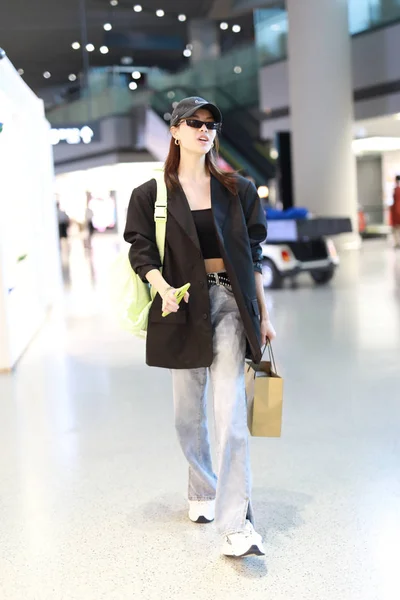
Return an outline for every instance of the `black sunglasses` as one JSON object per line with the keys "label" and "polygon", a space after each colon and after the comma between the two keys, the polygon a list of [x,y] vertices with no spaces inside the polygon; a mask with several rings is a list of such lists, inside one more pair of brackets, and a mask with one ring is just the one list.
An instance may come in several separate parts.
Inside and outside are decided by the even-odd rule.
{"label": "black sunglasses", "polygon": [[203,121],[196,119],[185,119],[186,124],[190,127],[197,129],[201,129],[201,128],[204,124],[208,130],[220,130],[221,126],[221,123],[210,121]]}

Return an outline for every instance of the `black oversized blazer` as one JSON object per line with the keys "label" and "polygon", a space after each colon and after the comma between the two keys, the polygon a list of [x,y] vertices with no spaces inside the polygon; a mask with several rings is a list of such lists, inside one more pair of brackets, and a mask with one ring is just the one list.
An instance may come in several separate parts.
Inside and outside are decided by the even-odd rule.
{"label": "black oversized blazer", "polygon": [[[184,190],[180,187],[168,194],[168,206],[165,253],[163,269],[163,276],[169,285],[177,288],[187,283],[191,283],[189,304],[181,303],[179,311],[163,318],[161,314],[162,300],[158,293],[150,309],[146,348],[146,362],[150,366],[178,369],[187,369],[211,366],[213,359],[213,345],[209,295],[204,262],[192,214]],[[254,184],[238,175],[238,195],[234,195],[212,175],[211,180],[212,210],[222,257],[231,282],[234,295],[244,324],[247,341],[246,355],[256,362],[261,360],[260,314],[257,300],[254,271],[261,268],[262,251],[260,243],[265,240],[267,232],[265,216]],[[145,275],[153,268],[160,268],[161,264],[155,238],[154,208],[157,185],[153,179],[133,190],[128,210],[124,239],[131,244],[129,255],[132,268],[146,282]]]}

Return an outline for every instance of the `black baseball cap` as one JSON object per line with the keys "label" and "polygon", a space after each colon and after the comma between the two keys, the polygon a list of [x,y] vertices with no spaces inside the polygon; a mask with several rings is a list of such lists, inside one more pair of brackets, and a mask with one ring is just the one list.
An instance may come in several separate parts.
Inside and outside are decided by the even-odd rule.
{"label": "black baseball cap", "polygon": [[178,103],[173,112],[170,123],[171,126],[175,126],[182,119],[190,118],[198,109],[203,108],[208,109],[217,123],[222,123],[222,116],[221,112],[217,106],[200,97],[189,97],[183,99]]}

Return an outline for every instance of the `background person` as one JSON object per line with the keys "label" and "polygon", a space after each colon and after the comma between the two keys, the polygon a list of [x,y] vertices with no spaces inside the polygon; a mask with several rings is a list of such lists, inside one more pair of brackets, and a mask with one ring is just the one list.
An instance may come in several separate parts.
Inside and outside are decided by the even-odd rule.
{"label": "background person", "polygon": [[60,204],[58,201],[56,205],[57,207],[57,215],[59,234],[60,241],[63,239],[67,239],[68,235],[68,228],[70,224],[70,220],[67,214],[60,208]]}
{"label": "background person", "polygon": [[88,202],[85,212],[85,219],[87,235],[86,242],[86,247],[91,248],[92,241],[92,237],[95,230],[93,223],[93,219],[94,215],[93,211],[90,207]]}
{"label": "background person", "polygon": [[393,203],[391,207],[391,219],[392,223],[393,233],[395,248],[400,249],[400,175],[397,175],[395,181],[395,187],[393,195]]}

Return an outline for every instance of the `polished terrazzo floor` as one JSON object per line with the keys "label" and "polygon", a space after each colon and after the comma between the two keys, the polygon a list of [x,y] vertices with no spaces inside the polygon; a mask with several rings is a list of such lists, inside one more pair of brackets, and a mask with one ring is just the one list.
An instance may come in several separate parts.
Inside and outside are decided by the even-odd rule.
{"label": "polished terrazzo floor", "polygon": [[400,254],[381,242],[367,242],[361,251],[345,253],[339,274],[330,287],[316,290],[305,276],[296,288],[266,294],[279,336],[275,346],[279,367],[285,379],[284,431],[281,440],[251,439],[254,486],[254,499],[258,528],[265,538],[267,557],[235,561],[219,556],[220,542],[211,525],[193,525],[186,517],[186,466],[174,436],[170,373],[143,366],[143,344],[120,331],[110,317],[105,293],[107,264],[114,250],[111,240],[94,240],[91,262],[76,239],[63,274],[69,283],[64,299],[30,347],[12,376],[0,376],[0,600],[211,600],[399,600],[400,587]]}

